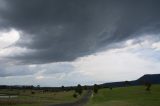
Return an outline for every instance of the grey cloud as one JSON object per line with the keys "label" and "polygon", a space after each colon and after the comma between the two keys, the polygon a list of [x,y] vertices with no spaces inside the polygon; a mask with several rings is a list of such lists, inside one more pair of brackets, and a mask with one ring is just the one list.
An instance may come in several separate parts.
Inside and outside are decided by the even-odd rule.
{"label": "grey cloud", "polygon": [[73,65],[67,62],[63,62],[59,63],[53,63],[49,64],[37,65],[32,67],[31,65],[30,70],[36,70],[36,72],[39,72],[44,75],[46,75],[50,74],[48,75],[52,74],[65,73],[69,73],[73,71],[75,71],[75,69]]}
{"label": "grey cloud", "polygon": [[36,65],[31,66],[29,65],[20,65],[12,66],[14,65],[2,64],[1,62],[0,69],[0,77],[16,76],[20,76],[33,75],[46,75],[61,74],[69,73],[75,71],[75,69],[73,65],[72,64],[63,62],[64,63],[54,63],[50,64]]}
{"label": "grey cloud", "polygon": [[50,65],[50,64],[45,66],[46,72],[45,70],[43,74],[45,75],[46,73],[46,75],[49,74],[62,73],[69,73],[73,71],[75,71],[75,69],[73,65],[66,63],[57,63],[59,64],[54,64]]}
{"label": "grey cloud", "polygon": [[0,65],[0,77],[16,76],[23,76],[28,75],[32,75],[38,72],[35,70],[30,70],[28,66],[8,66],[7,64],[7,66],[3,64],[4,65]]}
{"label": "grey cloud", "polygon": [[[40,64],[53,62],[64,61],[71,61],[79,57],[94,53],[98,51],[107,46],[111,47],[115,43],[131,38],[143,35],[143,33],[159,33],[160,23],[160,6],[159,8],[160,3],[159,0],[143,0],[139,1],[129,0],[69,0],[34,0],[30,1],[22,0],[2,0],[6,4],[5,8],[0,5],[0,28],[2,29],[14,28],[23,32],[21,39],[17,42],[17,46],[23,47],[34,50],[34,52],[28,52],[24,54],[12,57],[9,57],[18,60],[23,63],[30,64]],[[25,40],[29,40],[30,42],[25,42]]]}

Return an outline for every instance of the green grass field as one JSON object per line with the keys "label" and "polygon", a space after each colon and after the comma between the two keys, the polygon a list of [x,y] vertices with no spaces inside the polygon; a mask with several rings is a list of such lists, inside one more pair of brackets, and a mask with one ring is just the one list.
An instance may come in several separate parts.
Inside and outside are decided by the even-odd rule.
{"label": "green grass field", "polygon": [[86,106],[160,106],[160,85],[152,85],[151,90],[151,92],[149,92],[145,91],[145,86],[139,86],[127,87],[113,88],[112,90],[108,89],[103,89],[99,90],[98,94],[94,94],[91,98],[89,102]]}
{"label": "green grass field", "polygon": [[62,92],[48,92],[44,93],[38,90],[34,90],[35,94],[33,94],[32,95],[31,90],[11,90],[3,89],[5,90],[0,90],[0,94],[4,94],[17,95],[19,96],[16,98],[0,98],[0,106],[46,106],[50,104],[66,103],[75,101],[82,97],[83,95],[82,93],[82,96],[78,96],[78,98],[75,98],[73,97],[74,91]]}

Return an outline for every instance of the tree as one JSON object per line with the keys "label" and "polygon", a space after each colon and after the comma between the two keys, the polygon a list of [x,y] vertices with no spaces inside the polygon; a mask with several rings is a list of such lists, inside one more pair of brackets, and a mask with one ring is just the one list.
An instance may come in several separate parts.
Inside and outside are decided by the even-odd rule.
{"label": "tree", "polygon": [[152,85],[151,84],[150,82],[146,82],[145,84],[146,88],[146,91],[150,91],[152,89],[150,89]]}
{"label": "tree", "polygon": [[40,89],[40,85],[37,85],[37,89]]}
{"label": "tree", "polygon": [[78,84],[75,90],[75,92],[77,92],[80,96],[82,94],[83,90],[81,85],[79,84]]}
{"label": "tree", "polygon": [[125,86],[129,86],[130,84],[130,82],[128,81],[123,82],[125,83]]}
{"label": "tree", "polygon": [[61,88],[62,90],[63,92],[65,87],[64,88],[63,84]]}
{"label": "tree", "polygon": [[97,86],[99,85],[95,84],[94,83],[93,90],[96,95],[98,92],[99,87]]}
{"label": "tree", "polygon": [[85,84],[84,89],[85,90],[89,89],[88,88]]}
{"label": "tree", "polygon": [[110,87],[109,86],[110,90],[114,89],[111,87]]}

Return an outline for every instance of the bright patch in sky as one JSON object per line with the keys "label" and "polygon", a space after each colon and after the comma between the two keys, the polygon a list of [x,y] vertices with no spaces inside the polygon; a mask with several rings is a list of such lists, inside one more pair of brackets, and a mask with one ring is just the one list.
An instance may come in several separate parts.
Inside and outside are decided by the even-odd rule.
{"label": "bright patch in sky", "polygon": [[36,79],[39,80],[43,79],[45,77],[43,76],[37,76]]}
{"label": "bright patch in sky", "polygon": [[155,42],[157,43],[153,43],[152,46],[153,48],[159,51],[160,49],[160,42]]}
{"label": "bright patch in sky", "polygon": [[11,29],[11,30],[7,32],[5,31],[0,32],[0,49],[2,49],[11,45],[18,41],[20,37],[20,33],[17,31],[13,29]]}

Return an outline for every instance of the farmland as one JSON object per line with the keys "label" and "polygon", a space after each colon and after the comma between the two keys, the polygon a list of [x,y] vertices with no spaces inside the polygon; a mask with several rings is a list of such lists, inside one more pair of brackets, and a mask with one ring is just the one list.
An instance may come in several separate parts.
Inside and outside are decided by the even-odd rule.
{"label": "farmland", "polygon": [[160,102],[160,85],[152,85],[151,90],[152,91],[147,91],[145,90],[145,86],[141,86],[123,87],[113,88],[112,90],[107,88],[100,89],[98,93],[93,95],[90,100],[88,104],[85,106],[159,106]]}
{"label": "farmland", "polygon": [[73,90],[71,91],[63,91],[55,92],[47,91],[49,92],[44,92],[40,90],[25,90],[21,89],[23,90],[11,89],[1,89],[0,92],[1,96],[0,101],[0,106],[46,106],[51,104],[55,104],[64,103],[73,102],[79,99],[83,94],[80,96],[79,96],[76,98],[73,97],[74,92]]}

